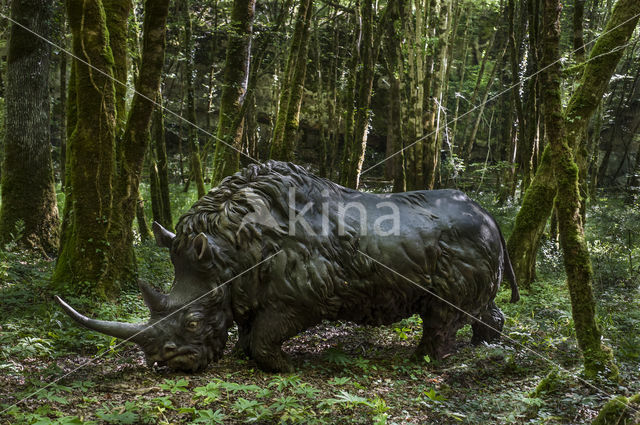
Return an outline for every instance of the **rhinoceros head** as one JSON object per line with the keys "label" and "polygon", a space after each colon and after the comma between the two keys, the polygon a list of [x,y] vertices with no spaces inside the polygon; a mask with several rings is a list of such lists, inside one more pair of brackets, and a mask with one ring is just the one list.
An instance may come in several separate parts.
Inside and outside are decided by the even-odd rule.
{"label": "rhinoceros head", "polygon": [[143,282],[139,284],[145,303],[150,310],[150,320],[146,323],[137,324],[96,320],[88,318],[79,313],[57,296],[56,300],[72,318],[87,328],[109,335],[135,342],[144,351],[148,365],[165,365],[173,369],[189,372],[194,372],[204,369],[212,361],[217,361],[222,355],[227,339],[227,332],[233,321],[227,287],[217,287],[220,277],[215,275],[216,268],[211,266],[213,259],[213,249],[207,236],[201,233],[194,237],[185,239],[175,244],[175,235],[154,222],[153,227],[156,240],[159,246],[171,248],[171,258],[175,271],[175,278],[170,294],[162,294]]}

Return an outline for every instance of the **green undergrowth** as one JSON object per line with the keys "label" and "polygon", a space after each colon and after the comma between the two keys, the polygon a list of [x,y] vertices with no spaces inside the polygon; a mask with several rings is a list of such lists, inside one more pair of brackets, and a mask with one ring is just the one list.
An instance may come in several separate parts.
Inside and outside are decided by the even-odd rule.
{"label": "green undergrowth", "polygon": [[[233,357],[230,352],[235,336],[233,331],[223,360],[199,374],[187,375],[146,367],[139,348],[78,327],[55,304],[47,284],[54,262],[7,246],[0,250],[0,407],[0,424],[171,424],[178,423],[455,424],[542,424],[591,423],[605,403],[617,395],[629,399],[640,391],[640,339],[640,302],[637,269],[640,230],[630,211],[618,203],[607,209],[608,199],[589,209],[588,239],[592,250],[599,321],[606,344],[611,345],[623,379],[620,386],[598,381],[585,383],[581,375],[581,357],[575,341],[570,305],[562,271],[562,258],[553,241],[544,240],[538,259],[538,280],[517,304],[510,304],[508,284],[501,289],[496,301],[507,316],[503,338],[496,344],[472,346],[470,325],[459,331],[454,353],[439,362],[427,357],[417,362],[409,359],[421,335],[421,321],[417,315],[387,327],[361,327],[348,323],[324,323],[291,339],[285,346],[296,371],[288,376],[260,372],[253,361]],[[148,312],[138,293],[126,293],[115,303],[93,303],[80,299],[67,300],[88,316],[128,321],[145,321]],[[141,278],[167,290],[172,277],[168,253],[147,242],[136,245]],[[495,206],[480,196],[481,203],[490,208],[506,234],[510,231],[516,205]]]}

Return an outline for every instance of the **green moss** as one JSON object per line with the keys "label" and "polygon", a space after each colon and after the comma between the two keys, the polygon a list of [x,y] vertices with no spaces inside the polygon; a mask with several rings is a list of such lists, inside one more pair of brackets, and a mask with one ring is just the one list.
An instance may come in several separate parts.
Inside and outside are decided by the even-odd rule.
{"label": "green moss", "polygon": [[566,384],[565,376],[560,374],[559,374],[557,370],[552,370],[546,377],[542,379],[533,391],[531,392],[530,397],[535,398],[540,397],[546,395],[550,395],[556,392],[560,389],[564,387]]}
{"label": "green moss", "polygon": [[538,248],[545,227],[552,210],[556,189],[552,168],[550,148],[546,148],[543,153],[537,173],[526,191],[522,205],[516,217],[514,229],[507,242],[508,251],[513,264],[518,285],[528,289],[535,278],[535,261]]}
{"label": "green moss", "polygon": [[636,394],[630,398],[623,396],[616,397],[605,404],[592,424],[595,425],[636,425],[640,423],[640,415],[637,411],[640,407],[640,394]]}
{"label": "green moss", "polygon": [[249,77],[250,49],[255,5],[255,0],[234,0],[231,20],[234,24],[230,29],[226,56],[224,76],[224,84],[221,96],[219,118],[217,130],[217,139],[214,155],[212,185],[217,185],[223,178],[236,172],[239,167],[239,150],[241,149],[243,129],[243,106],[246,98],[247,84]]}

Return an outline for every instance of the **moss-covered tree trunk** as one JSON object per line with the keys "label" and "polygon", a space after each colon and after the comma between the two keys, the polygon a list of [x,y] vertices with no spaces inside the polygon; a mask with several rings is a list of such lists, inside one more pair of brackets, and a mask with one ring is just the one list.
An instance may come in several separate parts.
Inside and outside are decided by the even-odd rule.
{"label": "moss-covered tree trunk", "polygon": [[146,149],[149,145],[151,116],[155,107],[154,103],[159,89],[161,74],[164,62],[166,25],[169,0],[146,0],[144,6],[143,36],[141,54],[141,63],[133,97],[121,139],[117,145],[118,159],[118,172],[115,189],[114,216],[119,218],[112,223],[109,239],[113,260],[120,265],[120,281],[132,283],[136,272],[136,264],[133,248],[133,239],[132,225],[136,212],[136,207],[140,199],[139,188]]}
{"label": "moss-covered tree trunk", "polygon": [[[155,171],[155,179],[157,179],[157,190],[152,190],[152,194],[157,197],[158,207],[157,211],[154,211],[154,219],[164,227],[169,230],[173,229],[173,220],[172,216],[169,192],[168,161],[166,147],[164,120],[164,114],[162,108],[163,98],[160,90],[157,97],[157,104],[152,117],[152,141],[151,146],[152,170]],[[154,176],[151,181],[155,183]]]}
{"label": "moss-covered tree trunk", "polygon": [[301,0],[298,10],[294,32],[292,36],[288,57],[282,81],[278,111],[274,128],[270,156],[273,159],[288,161],[293,161],[295,152],[295,138],[299,123],[299,113],[303,95],[304,79],[306,73],[308,44],[312,11],[312,0]]}
{"label": "moss-covered tree trunk", "polygon": [[[68,111],[76,113],[67,122],[73,126],[73,132],[69,140],[67,158],[67,193],[60,253],[53,276],[53,284],[60,290],[91,295],[104,298],[117,295],[122,285],[134,283],[136,268],[133,247],[132,225],[139,196],[138,189],[145,149],[149,139],[149,124],[153,103],[148,99],[154,99],[158,88],[164,55],[164,38],[169,0],[156,1],[147,0],[145,5],[144,37],[141,69],[125,128],[121,132],[117,130],[116,93],[114,85],[114,63],[104,7],[100,0],[70,0],[67,4],[67,11],[72,34],[74,54],[84,61],[73,61],[69,103]],[[123,135],[116,145],[116,133]]]}
{"label": "moss-covered tree trunk", "polygon": [[106,23],[108,31],[109,41],[114,61],[113,66],[113,76],[116,81],[114,85],[115,93],[117,128],[120,133],[123,130],[126,123],[127,115],[126,107],[127,85],[127,78],[129,65],[127,45],[128,25],[129,15],[132,8],[131,0],[103,0],[103,6],[105,11]]}
{"label": "moss-covered tree trunk", "polygon": [[[640,12],[640,3],[636,0],[618,0],[602,35],[597,41],[591,51],[578,87],[572,96],[564,113],[565,136],[571,149],[575,149],[585,134],[588,121],[598,105],[608,85],[610,79],[624,51],[621,47],[625,45],[631,36],[637,23]],[[513,232],[508,241],[508,248],[519,285],[529,287],[535,278],[535,260],[541,237],[552,210],[556,187],[550,153],[548,146],[543,153],[536,173],[525,193],[522,205],[517,215]]]}
{"label": "moss-covered tree trunk", "polygon": [[234,0],[229,32],[224,74],[224,85],[222,91],[216,144],[213,161],[212,187],[217,185],[223,178],[236,172],[239,167],[239,157],[242,147],[243,124],[242,113],[249,79],[253,23],[255,8],[255,0]]}
{"label": "moss-covered tree trunk", "polygon": [[574,0],[572,19],[572,41],[575,58],[577,62],[583,62],[585,57],[584,34],[583,28],[585,0]]}
{"label": "moss-covered tree trunk", "polygon": [[593,420],[592,425],[637,425],[640,421],[640,393],[628,398],[624,396],[618,396],[608,401],[602,408],[595,419]]}
{"label": "moss-covered tree trunk", "polygon": [[109,252],[108,236],[113,217],[113,191],[116,166],[115,144],[116,122],[115,92],[113,80],[113,58],[110,47],[104,9],[101,0],[68,0],[67,5],[68,19],[72,34],[73,53],[84,61],[74,60],[72,78],[75,87],[69,91],[75,94],[75,98],[70,98],[68,103],[74,103],[76,112],[74,129],[67,146],[67,178],[64,222],[60,250],[53,278],[54,283],[59,289],[77,293],[96,294],[103,297],[114,294],[118,289],[118,283],[113,279],[114,271]]}
{"label": "moss-covered tree trunk", "polygon": [[[50,45],[16,24],[11,24],[6,67],[5,112],[6,121],[2,173],[2,205],[0,211],[0,245],[18,237],[16,226],[19,220],[24,223],[20,241],[21,245],[51,253],[58,249],[58,226],[59,222],[51,156],[50,131],[50,100],[49,85]],[[23,0],[11,2],[11,18],[26,27],[46,37],[52,30],[53,5],[46,0]]]}
{"label": "moss-covered tree trunk", "polygon": [[183,30],[183,36],[182,45],[184,57],[184,62],[182,70],[183,74],[183,80],[186,96],[187,119],[190,123],[187,128],[187,144],[189,149],[190,161],[190,179],[196,183],[198,198],[202,197],[206,193],[198,140],[196,124],[197,120],[195,105],[194,66],[194,47],[192,31],[192,22],[190,14],[190,4],[189,0],[181,0],[179,7],[180,7]]}
{"label": "moss-covered tree trunk", "polygon": [[[67,66],[68,62],[66,54],[61,54],[59,60],[59,77],[60,81],[59,92],[59,115],[58,113],[59,125],[60,151],[59,158],[60,181],[63,192],[64,192],[66,156],[66,148],[67,130],[66,126],[67,98],[67,93],[68,89],[67,82]],[[66,21],[64,16],[60,17],[61,33],[66,30]],[[60,13],[64,15],[64,9],[63,7]],[[64,40],[62,42],[64,46]]]}
{"label": "moss-covered tree trunk", "polygon": [[586,375],[595,378],[598,374],[617,375],[617,369],[613,363],[611,351],[602,345],[600,331],[596,323],[595,310],[595,302],[592,291],[592,271],[590,258],[585,239],[582,218],[580,212],[581,201],[580,197],[578,167],[574,159],[573,149],[566,138],[561,99],[561,72],[559,43],[560,39],[560,0],[544,0],[543,15],[542,69],[545,69],[542,76],[543,84],[542,96],[545,128],[550,148],[557,189],[555,205],[558,217],[559,233],[572,307],[572,314],[579,346],[583,354]]}

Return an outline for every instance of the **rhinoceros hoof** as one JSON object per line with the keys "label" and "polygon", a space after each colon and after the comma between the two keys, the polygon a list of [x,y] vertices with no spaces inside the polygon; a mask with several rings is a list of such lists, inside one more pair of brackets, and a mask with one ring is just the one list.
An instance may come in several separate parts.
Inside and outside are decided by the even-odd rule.
{"label": "rhinoceros hoof", "polygon": [[260,369],[268,372],[283,373],[293,373],[295,370],[293,366],[289,361],[286,355],[283,354],[261,358],[256,358],[256,362]]}
{"label": "rhinoceros hoof", "polygon": [[494,342],[500,338],[500,333],[486,326],[482,325],[477,325],[479,326],[473,328],[473,335],[471,341],[472,345],[478,345],[484,342]]}
{"label": "rhinoceros hoof", "polygon": [[445,343],[435,344],[421,344],[417,347],[413,354],[413,360],[420,362],[424,361],[424,357],[428,355],[431,360],[440,360],[445,358],[452,354],[454,346],[454,341],[449,341]]}

